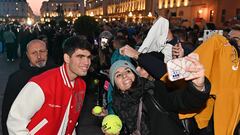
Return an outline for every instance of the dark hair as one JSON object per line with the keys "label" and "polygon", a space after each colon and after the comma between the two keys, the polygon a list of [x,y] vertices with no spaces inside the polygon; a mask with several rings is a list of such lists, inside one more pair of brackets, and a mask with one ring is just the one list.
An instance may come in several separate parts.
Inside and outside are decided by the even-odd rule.
{"label": "dark hair", "polygon": [[90,53],[92,49],[92,44],[90,44],[85,36],[73,36],[68,38],[63,42],[63,51],[64,55],[65,53],[69,55],[70,56],[74,53],[76,49],[88,50]]}
{"label": "dark hair", "polygon": [[122,47],[127,44],[127,43],[126,39],[122,36],[118,36],[113,40],[116,42]]}
{"label": "dark hair", "polygon": [[39,40],[43,40],[44,38],[48,39],[49,38],[45,35],[40,35],[37,37]]}

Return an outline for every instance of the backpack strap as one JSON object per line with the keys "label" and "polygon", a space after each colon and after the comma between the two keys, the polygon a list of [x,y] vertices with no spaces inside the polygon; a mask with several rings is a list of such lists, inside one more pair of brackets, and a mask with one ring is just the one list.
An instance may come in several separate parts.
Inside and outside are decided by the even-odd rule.
{"label": "backpack strap", "polygon": [[130,135],[141,135],[140,130],[141,132],[141,123],[142,111],[143,101],[142,103],[142,98],[140,98],[140,100],[138,112],[137,125],[137,129]]}

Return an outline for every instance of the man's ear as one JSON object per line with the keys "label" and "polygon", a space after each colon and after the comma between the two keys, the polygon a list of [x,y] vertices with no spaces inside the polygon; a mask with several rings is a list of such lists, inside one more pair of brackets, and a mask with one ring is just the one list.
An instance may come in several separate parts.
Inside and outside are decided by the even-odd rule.
{"label": "man's ear", "polygon": [[70,61],[70,56],[69,55],[65,53],[64,56],[64,62],[68,64]]}
{"label": "man's ear", "polygon": [[27,50],[25,53],[28,58],[29,58]]}

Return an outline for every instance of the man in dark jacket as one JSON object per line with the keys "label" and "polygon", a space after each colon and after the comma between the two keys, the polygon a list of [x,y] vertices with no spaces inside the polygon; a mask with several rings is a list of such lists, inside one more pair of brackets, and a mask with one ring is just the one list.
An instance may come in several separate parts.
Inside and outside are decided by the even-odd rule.
{"label": "man in dark jacket", "polygon": [[6,123],[11,106],[20,91],[29,80],[31,78],[51,68],[55,67],[55,64],[47,57],[48,53],[48,51],[46,45],[43,41],[39,40],[32,40],[27,44],[27,48],[26,52],[27,58],[21,61],[20,65],[20,69],[10,75],[8,81],[4,95],[3,103],[2,108],[2,127],[3,135],[8,135],[8,131],[7,128]]}

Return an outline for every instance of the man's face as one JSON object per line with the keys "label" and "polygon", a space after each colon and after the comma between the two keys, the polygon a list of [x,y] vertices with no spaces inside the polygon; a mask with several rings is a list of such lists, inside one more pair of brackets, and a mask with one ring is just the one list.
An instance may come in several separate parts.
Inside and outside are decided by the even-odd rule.
{"label": "man's face", "polygon": [[233,39],[237,41],[238,46],[240,46],[240,31],[238,30],[231,30],[228,35],[230,39]]}
{"label": "man's face", "polygon": [[30,65],[33,67],[38,67],[40,68],[45,66],[46,65],[48,52],[45,44],[43,44],[39,42],[36,42],[32,43],[32,44],[28,46],[27,51],[26,53],[28,58],[30,62]]}
{"label": "man's face", "polygon": [[86,75],[91,64],[91,54],[88,50],[76,49],[74,53],[70,56],[66,54],[64,54],[64,59],[66,63],[68,71],[68,76],[69,74],[70,80],[76,79],[75,78],[78,76],[84,76]]}

